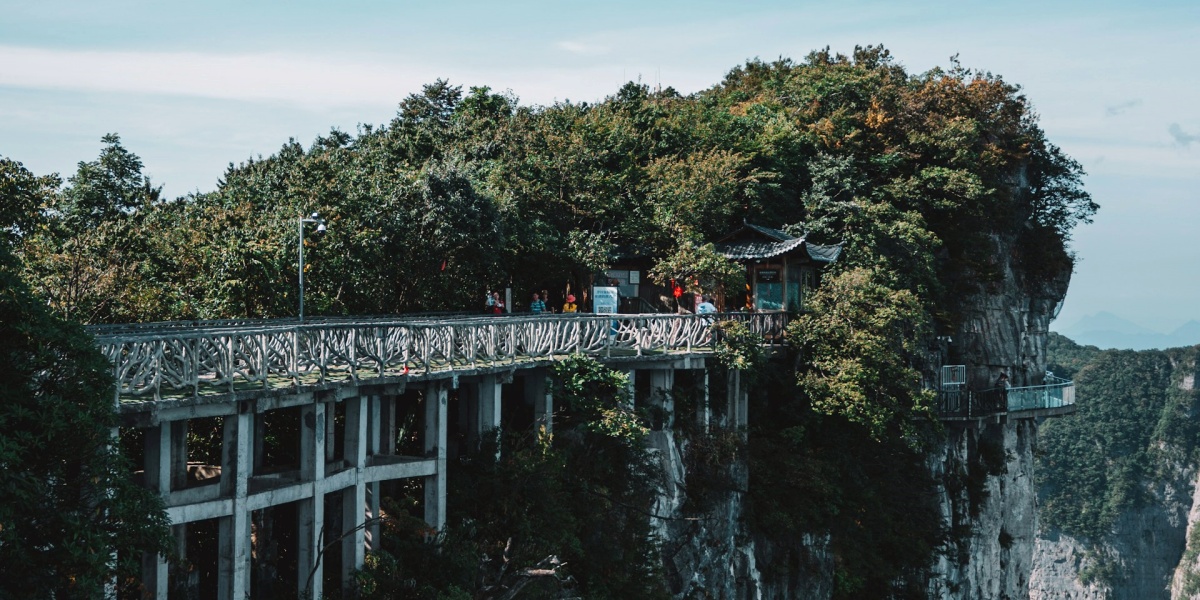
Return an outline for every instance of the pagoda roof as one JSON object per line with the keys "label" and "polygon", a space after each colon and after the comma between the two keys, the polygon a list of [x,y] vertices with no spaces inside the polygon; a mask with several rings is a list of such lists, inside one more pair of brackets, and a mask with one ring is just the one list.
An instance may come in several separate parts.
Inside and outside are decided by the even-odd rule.
{"label": "pagoda roof", "polygon": [[763,259],[773,257],[799,250],[814,262],[833,263],[840,255],[843,245],[820,245],[807,242],[805,237],[797,237],[780,230],[748,223],[744,223],[742,227],[717,241],[714,246],[725,257],[734,260]]}

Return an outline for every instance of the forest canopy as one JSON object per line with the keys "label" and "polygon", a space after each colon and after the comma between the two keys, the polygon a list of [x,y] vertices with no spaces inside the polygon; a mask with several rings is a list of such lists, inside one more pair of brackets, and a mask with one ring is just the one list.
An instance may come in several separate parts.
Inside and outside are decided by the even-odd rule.
{"label": "forest canopy", "polygon": [[484,291],[510,285],[521,292],[582,284],[618,256],[665,260],[730,232],[744,221],[806,234],[819,243],[846,243],[843,268],[866,268],[893,290],[910,290],[941,318],[961,293],[995,276],[990,235],[1023,237],[1031,272],[1055,273],[1072,262],[1063,245],[1075,224],[1088,220],[1097,208],[1081,186],[1082,168],[1045,139],[1032,108],[1017,86],[952,62],[950,68],[910,75],[883,47],[866,46],[845,57],[822,49],[802,60],[749,61],[712,88],[690,95],[630,82],[600,102],[523,106],[512,94],[436,81],[403,100],[391,122],[347,132],[332,130],[306,147],[293,139],[271,155],[230,165],[213,191],[170,200],[142,172],[142,162],[114,133],[104,137],[102,153],[62,181],[53,176],[22,182],[5,175],[5,208],[25,217],[15,231],[29,282],[61,314],[89,323],[205,318],[294,316],[297,303],[296,220],[316,211],[330,223],[325,237],[307,241],[306,300],[310,314],[367,314],[475,308]]}

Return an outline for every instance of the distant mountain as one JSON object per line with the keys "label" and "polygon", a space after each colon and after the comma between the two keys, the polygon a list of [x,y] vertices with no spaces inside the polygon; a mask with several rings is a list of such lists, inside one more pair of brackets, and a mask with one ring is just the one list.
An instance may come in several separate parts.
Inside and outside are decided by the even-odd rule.
{"label": "distant mountain", "polygon": [[1129,349],[1137,350],[1160,349],[1190,346],[1200,344],[1200,322],[1193,320],[1187,322],[1168,335],[1142,326],[1108,312],[1101,312],[1094,315],[1085,316],[1077,322],[1060,330],[1061,334],[1083,345],[1091,345],[1100,348]]}

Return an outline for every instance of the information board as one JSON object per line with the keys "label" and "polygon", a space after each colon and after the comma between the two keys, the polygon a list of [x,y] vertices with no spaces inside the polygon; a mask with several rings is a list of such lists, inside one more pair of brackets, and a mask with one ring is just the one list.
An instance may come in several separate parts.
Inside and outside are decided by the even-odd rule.
{"label": "information board", "polygon": [[593,287],[593,303],[594,313],[599,314],[616,314],[618,311],[619,296],[617,287]]}

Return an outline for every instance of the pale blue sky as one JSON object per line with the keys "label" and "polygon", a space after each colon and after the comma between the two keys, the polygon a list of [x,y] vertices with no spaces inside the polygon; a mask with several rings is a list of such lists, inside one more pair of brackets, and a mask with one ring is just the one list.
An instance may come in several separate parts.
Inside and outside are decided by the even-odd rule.
{"label": "pale blue sky", "polygon": [[1103,2],[1009,1],[911,2],[567,2],[189,2],[0,2],[0,154],[19,160],[35,172],[71,174],[77,161],[95,158],[103,133],[118,132],[169,196],[212,189],[228,163],[272,153],[291,136],[306,144],[335,126],[353,132],[358,124],[387,122],[401,98],[440,76],[458,84],[510,89],[526,104],[600,99],[631,78],[690,92],[708,87],[747,58],[801,57],[820,46],[847,53],[857,44],[884,44],[913,73],[944,64],[956,53],[965,66],[992,71],[1022,86],[1040,114],[1049,138],[1081,162],[1088,171],[1087,187],[1103,207],[1094,224],[1077,231],[1074,246],[1081,259],[1057,327],[1105,310],[1163,332],[1200,315],[1200,246],[1194,234],[1200,215],[1200,1]]}

